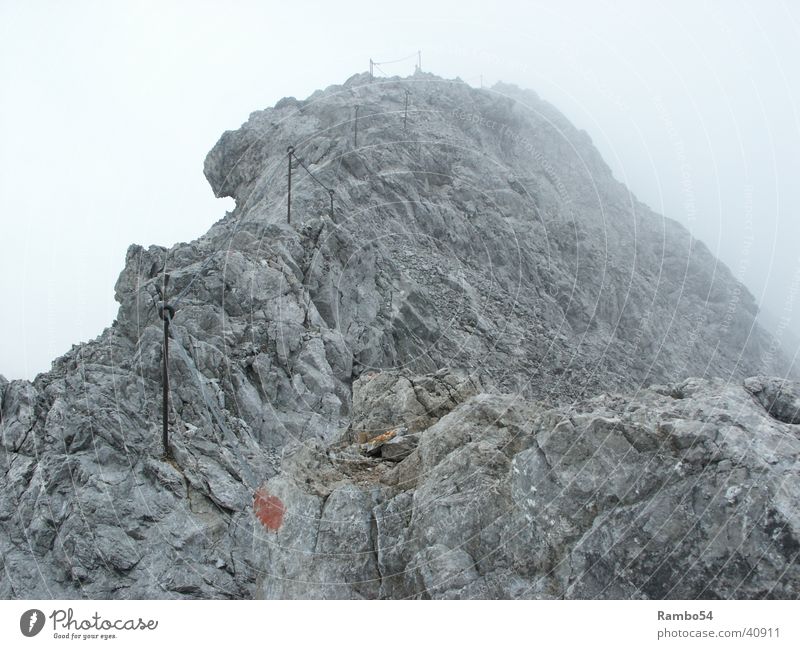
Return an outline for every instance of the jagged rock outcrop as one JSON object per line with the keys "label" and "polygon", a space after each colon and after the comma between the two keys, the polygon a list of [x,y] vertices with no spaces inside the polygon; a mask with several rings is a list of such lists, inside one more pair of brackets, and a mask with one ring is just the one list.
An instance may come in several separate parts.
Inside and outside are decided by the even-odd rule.
{"label": "jagged rock outcrop", "polygon": [[774,417],[781,421],[791,424],[800,424],[800,386],[799,382],[773,377],[750,377],[745,382],[745,387],[768,411]]}
{"label": "jagged rock outcrop", "polygon": [[422,598],[797,598],[800,579],[800,427],[780,422],[739,384],[690,378],[676,385],[654,386],[630,396],[607,395],[553,409],[521,400],[518,396],[480,394],[469,398],[419,434],[419,446],[399,464],[361,456],[351,447],[305,446],[285,461],[284,470],[264,487],[286,505],[285,523],[264,547],[266,572],[259,577],[258,595],[266,597],[339,598],[362,597]]}
{"label": "jagged rock outcrop", "polygon": [[[627,390],[634,401],[641,386],[679,381],[689,375],[718,376],[737,386],[748,376],[785,376],[787,366],[770,338],[755,323],[755,301],[719,262],[679,224],[652,213],[613,178],[589,139],[533,93],[502,85],[489,92],[422,73],[410,78],[369,83],[365,74],[299,101],[289,98],[253,115],[238,131],[225,133],[206,159],[205,172],[216,195],[233,196],[237,207],[198,240],[170,248],[130,246],[116,288],[119,316],[98,338],[69,351],[32,382],[0,380],[3,486],[0,492],[0,597],[172,597],[494,595],[591,596],[592,588],[554,573],[558,557],[535,554],[570,538],[571,532],[546,532],[535,516],[528,531],[501,527],[511,449],[497,450],[505,434],[491,426],[484,440],[481,413],[508,410],[502,419],[516,426],[542,408],[564,408],[593,395]],[[522,545],[493,578],[479,561],[482,546],[453,546],[467,501],[448,490],[469,490],[475,481],[482,484],[480,516],[467,524],[490,543],[507,533],[542,545],[524,560]],[[163,460],[160,438],[162,331],[156,308],[165,270],[177,311],[171,327],[171,461]],[[286,148],[291,144],[306,167],[335,190],[332,216],[328,195],[297,165],[292,190],[292,223],[286,223]],[[614,502],[625,494],[609,492],[598,508],[623,526],[625,507],[644,507],[643,501]],[[587,453],[580,479],[594,485],[610,467]],[[618,583],[613,596],[657,595],[634,577]],[[759,378],[771,412],[787,413],[793,406]],[[358,445],[400,427],[371,458]],[[376,528],[395,538],[396,554],[375,550]],[[785,505],[775,504],[773,532],[792,519]],[[770,425],[749,433],[793,435],[791,424]],[[297,558],[310,549],[328,558],[309,568]],[[460,417],[476,437],[467,439],[447,427]],[[767,593],[768,570],[745,587]],[[587,516],[569,524],[582,533],[598,519]],[[402,114],[406,88],[412,92],[407,129]],[[454,442],[473,449],[464,456],[444,451]],[[363,517],[390,502],[381,522]],[[324,584],[312,593],[293,577]],[[424,528],[415,526],[423,512],[435,512]],[[546,439],[545,424],[525,439]],[[354,145],[353,119],[358,104],[358,146]],[[747,505],[777,501],[759,485],[764,497]],[[576,500],[555,501],[567,512]],[[668,482],[677,492],[689,483]],[[628,544],[612,552],[634,552]]]}

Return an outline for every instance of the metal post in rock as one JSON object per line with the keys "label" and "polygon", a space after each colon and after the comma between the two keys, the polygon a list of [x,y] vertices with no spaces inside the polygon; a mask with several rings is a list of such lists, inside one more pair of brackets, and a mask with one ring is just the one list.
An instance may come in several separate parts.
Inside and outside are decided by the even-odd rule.
{"label": "metal post in rock", "polygon": [[165,273],[164,278],[164,284],[162,294],[162,302],[159,308],[159,316],[163,322],[163,329],[164,335],[162,359],[162,441],[165,458],[171,458],[172,454],[169,444],[168,418],[169,406],[169,377],[168,373],[169,355],[169,328],[171,320],[174,318],[175,312],[174,308],[167,302],[167,287],[169,279],[169,275]]}
{"label": "metal post in rock", "polygon": [[294,151],[294,146],[287,146],[288,162],[288,181],[287,204],[287,223],[291,223],[291,192],[292,170],[292,158]]}

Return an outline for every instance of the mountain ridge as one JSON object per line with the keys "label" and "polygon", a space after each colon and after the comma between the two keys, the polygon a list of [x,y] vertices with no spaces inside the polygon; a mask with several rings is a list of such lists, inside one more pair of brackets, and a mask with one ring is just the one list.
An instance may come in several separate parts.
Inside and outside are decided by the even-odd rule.
{"label": "mountain ridge", "polygon": [[[274,495],[275,485],[292,483],[296,468],[315,484],[326,485],[327,476],[314,474],[332,453],[343,453],[358,471],[385,473],[384,452],[399,460],[396,471],[412,475],[430,446],[450,437],[446,417],[464,417],[475,439],[465,441],[464,462],[489,462],[479,439],[492,443],[491,408],[549,409],[552,424],[586,401],[624,392],[647,413],[642,454],[656,443],[683,444],[684,433],[662,432],[649,418],[673,411],[660,401],[695,374],[702,405],[723,393],[732,413],[751,397],[735,387],[751,376],[786,375],[789,365],[757,322],[753,296],[682,225],[653,213],[614,178],[589,138],[534,93],[521,100],[421,73],[409,78],[372,81],[363,73],[302,100],[284,98],[272,108],[254,112],[238,130],[225,132],[206,158],[203,169],[216,196],[231,196],[237,206],[200,238],[168,248],[130,246],[114,292],[120,308],[115,323],[94,340],[72,349],[33,381],[0,381],[4,464],[7,468],[0,538],[7,578],[0,592],[5,597],[197,597],[320,596],[324,591],[290,592],[263,577],[274,572],[339,583],[343,576],[336,560],[312,575],[269,546],[280,535],[275,522],[322,521],[323,506],[303,490]],[[373,511],[417,496],[388,484],[362,491],[355,481],[334,504],[355,517],[354,529],[330,530],[330,552],[340,554]],[[157,315],[164,272],[170,274],[170,296],[180,296],[171,328],[170,462],[163,459],[160,438],[162,327]],[[470,557],[429,539],[398,563],[407,573],[457,557],[456,568]],[[369,596],[455,596],[459,588],[436,589],[433,574],[372,591]],[[794,435],[791,422],[772,423],[763,404],[745,418],[770,440]],[[286,222],[288,146],[295,146],[290,224]],[[396,418],[365,424],[364,402]],[[461,593],[512,597],[516,591],[499,586]],[[553,437],[544,423],[537,432],[523,425],[520,440]],[[795,524],[793,510],[776,505],[780,521],[783,530]],[[537,593],[564,597],[570,587],[555,581]],[[363,448],[358,433],[390,435]],[[526,514],[504,495],[517,527]],[[296,538],[322,543],[309,529],[298,529]],[[504,493],[510,482],[493,473],[494,488]],[[431,493],[423,472],[413,493]],[[792,447],[776,450],[784,467]],[[779,496],[779,487],[749,508]],[[779,485],[775,468],[764,483]],[[388,390],[372,395],[369,384]]]}

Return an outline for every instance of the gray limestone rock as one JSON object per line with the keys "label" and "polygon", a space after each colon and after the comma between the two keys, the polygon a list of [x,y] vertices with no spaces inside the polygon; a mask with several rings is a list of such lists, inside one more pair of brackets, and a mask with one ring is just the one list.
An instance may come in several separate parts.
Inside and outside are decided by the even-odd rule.
{"label": "gray limestone rock", "polygon": [[[423,73],[371,83],[366,75],[252,114],[241,128],[224,134],[205,160],[205,173],[216,196],[233,196],[237,206],[196,241],[165,247],[131,245],[115,287],[118,318],[94,340],[72,348],[32,382],[0,380],[0,575],[0,598],[486,597],[573,597],[750,596],[796,597],[797,501],[795,473],[797,389],[770,378],[739,385],[748,376],[787,376],[788,364],[754,320],[757,309],[751,294],[686,229],[637,202],[613,176],[586,135],[533,93],[505,85],[481,90]],[[160,444],[162,331],[158,308],[165,265],[171,277],[169,300],[177,310],[170,329],[170,460]],[[329,197],[298,164],[292,187],[291,223],[286,223],[286,149],[289,144],[316,177],[335,189],[332,216]],[[356,442],[403,427],[409,430],[368,458]],[[407,130],[399,117],[407,89],[412,91]],[[359,148],[353,148],[352,111],[359,104]]]}
{"label": "gray limestone rock", "polygon": [[774,377],[759,377],[749,377],[745,382],[745,387],[773,417],[783,422],[793,424],[800,424],[800,384],[796,381]]}
{"label": "gray limestone rock", "polygon": [[418,446],[420,437],[418,434],[411,433],[407,433],[393,438],[383,444],[380,449],[380,454],[382,459],[398,462],[403,460],[409,456]]}
{"label": "gray limestone rock", "polygon": [[[691,397],[677,398],[649,388],[630,396],[609,395],[553,409],[508,396],[476,395],[418,435],[421,470],[414,485],[399,485],[386,473],[378,473],[370,484],[350,479],[346,470],[330,482],[338,495],[350,484],[342,527],[332,527],[322,518],[309,521],[301,532],[318,538],[308,544],[327,549],[283,587],[258,585],[259,596],[291,596],[326,597],[332,583],[340,597],[380,596],[398,598],[796,598],[800,574],[797,558],[800,551],[800,476],[795,458],[800,450],[800,433],[791,425],[775,420],[739,386],[718,380],[693,380]],[[270,554],[264,566],[266,572],[293,561],[285,555]],[[301,485],[291,468],[275,479]],[[373,520],[371,542],[364,526]],[[398,469],[415,457],[411,455],[397,465]],[[322,570],[329,582],[317,581]]]}

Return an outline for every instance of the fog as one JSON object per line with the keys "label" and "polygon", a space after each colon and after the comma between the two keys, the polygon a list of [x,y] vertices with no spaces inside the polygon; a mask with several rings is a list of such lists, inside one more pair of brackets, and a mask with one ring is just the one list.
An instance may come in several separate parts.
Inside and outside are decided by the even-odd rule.
{"label": "fog", "polygon": [[[788,337],[800,333],[800,259],[799,255],[800,83],[800,8],[783,2],[406,2],[392,4],[360,2],[20,2],[1,0],[0,5],[0,259],[0,372],[8,378],[33,378],[73,344],[93,338],[117,316],[113,289],[129,243],[168,245],[200,236],[233,205],[214,197],[202,174],[203,158],[224,130],[238,127],[250,113],[289,95],[302,97],[367,69],[369,58],[390,61],[421,49],[423,69],[446,78],[458,77],[475,86],[502,80],[533,89],[589,134],[618,179],[655,210],[683,223],[742,279],[765,310],[765,320]],[[382,67],[388,74],[411,75],[414,60]]]}

